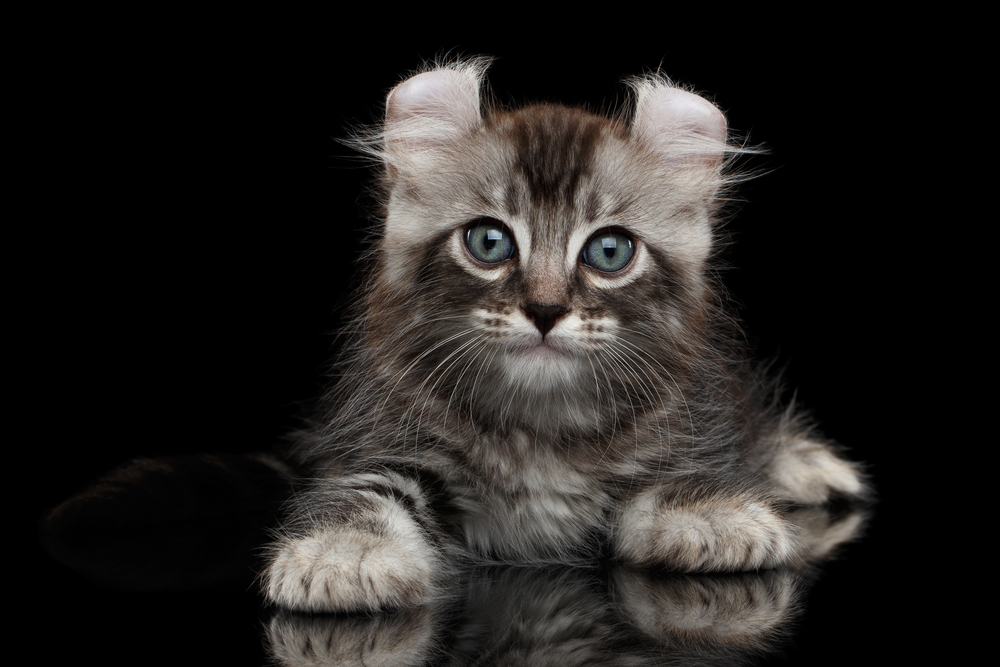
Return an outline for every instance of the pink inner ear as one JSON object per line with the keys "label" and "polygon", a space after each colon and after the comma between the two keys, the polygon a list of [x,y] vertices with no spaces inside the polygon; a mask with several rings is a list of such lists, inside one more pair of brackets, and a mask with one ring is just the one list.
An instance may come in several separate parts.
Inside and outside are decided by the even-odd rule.
{"label": "pink inner ear", "polygon": [[721,111],[708,101],[692,93],[676,88],[660,88],[651,92],[645,99],[641,100],[634,123],[635,128],[639,136],[655,144],[667,144],[692,134],[710,139],[720,143],[720,152],[726,139],[727,127],[725,118]]}
{"label": "pink inner ear", "polygon": [[387,122],[396,122],[427,109],[433,108],[433,102],[437,85],[438,72],[427,72],[413,77],[399,84],[390,92],[387,100],[386,117]]}
{"label": "pink inner ear", "polygon": [[386,107],[386,126],[407,124],[407,135],[424,135],[427,140],[443,139],[473,130],[480,121],[478,81],[463,72],[452,70],[435,70],[414,76],[395,87],[388,96]]}

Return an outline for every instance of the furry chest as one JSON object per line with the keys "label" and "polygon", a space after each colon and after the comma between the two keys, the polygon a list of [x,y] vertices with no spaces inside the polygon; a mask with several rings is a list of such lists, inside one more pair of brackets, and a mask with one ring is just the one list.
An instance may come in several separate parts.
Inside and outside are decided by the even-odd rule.
{"label": "furry chest", "polygon": [[469,546],[477,553],[505,558],[528,556],[533,559],[558,558],[564,559],[592,545],[594,534],[602,530],[610,499],[596,479],[576,470],[565,462],[545,459],[521,466],[510,477],[492,480],[487,484],[476,485],[476,491],[467,498],[471,510],[464,519],[463,528]]}

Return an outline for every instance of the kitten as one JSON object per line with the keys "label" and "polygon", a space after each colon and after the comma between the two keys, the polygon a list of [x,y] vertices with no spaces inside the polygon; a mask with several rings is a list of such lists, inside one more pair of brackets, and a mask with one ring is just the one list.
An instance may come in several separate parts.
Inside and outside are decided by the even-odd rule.
{"label": "kitten", "polygon": [[381,162],[383,215],[347,346],[319,422],[293,447],[292,462],[309,473],[271,550],[263,581],[267,597],[281,606],[302,611],[376,610],[418,604],[433,597],[456,564],[464,559],[576,563],[607,555],[633,565],[697,572],[757,570],[805,559],[804,534],[790,519],[792,508],[866,496],[867,486],[859,466],[840,457],[835,446],[818,438],[794,411],[775,408],[768,382],[748,371],[711,278],[713,239],[726,189],[734,182],[725,161],[740,149],[727,144],[727,120],[713,104],[657,75],[634,80],[631,120],[601,117],[579,109],[543,103],[509,111],[485,106],[481,89],[486,60],[475,59],[435,67],[399,83],[387,97],[384,126],[357,144]]}

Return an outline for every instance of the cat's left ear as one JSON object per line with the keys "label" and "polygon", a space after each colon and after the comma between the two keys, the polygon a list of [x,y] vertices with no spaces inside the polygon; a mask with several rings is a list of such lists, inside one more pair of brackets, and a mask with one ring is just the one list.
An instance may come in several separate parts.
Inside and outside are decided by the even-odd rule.
{"label": "cat's left ear", "polygon": [[412,160],[428,157],[459,142],[482,124],[480,109],[480,83],[483,67],[474,62],[424,72],[414,76],[397,85],[387,96],[384,132],[385,148],[390,164],[397,167]]}
{"label": "cat's left ear", "polygon": [[716,170],[722,166],[726,150],[727,124],[724,114],[710,102],[695,94],[657,80],[643,80],[633,83],[636,95],[636,105],[632,126],[633,136],[654,150],[663,164],[679,167],[706,167]]}

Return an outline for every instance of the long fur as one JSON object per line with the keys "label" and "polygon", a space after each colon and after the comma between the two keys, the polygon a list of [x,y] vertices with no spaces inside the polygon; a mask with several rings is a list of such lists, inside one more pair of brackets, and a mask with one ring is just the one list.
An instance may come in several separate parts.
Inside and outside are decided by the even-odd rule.
{"label": "long fur", "polygon": [[[713,279],[712,257],[723,204],[739,175],[730,168],[733,157],[749,150],[728,138],[724,116],[710,103],[657,74],[634,80],[632,113],[609,118],[549,103],[508,110],[488,104],[482,88],[487,59],[433,65],[397,86],[387,97],[385,123],[354,142],[381,165],[381,216],[336,379],[313,428],[302,434],[290,457],[308,487],[296,497],[274,545],[264,583],[269,599],[289,608],[309,611],[368,610],[413,605],[432,598],[457,561],[476,558],[524,562],[589,562],[603,553],[636,565],[691,571],[738,571],[771,567],[804,559],[806,539],[788,516],[797,506],[822,504],[836,497],[863,498],[868,490],[860,469],[814,433],[807,421],[777,404],[773,382],[751,370]],[[626,268],[608,275],[583,264],[580,253],[588,241],[609,228],[632,238],[636,251]],[[466,230],[479,219],[503,227],[517,246],[511,260],[490,266],[473,259],[465,245]],[[557,314],[550,331],[540,324],[539,306]]]}

